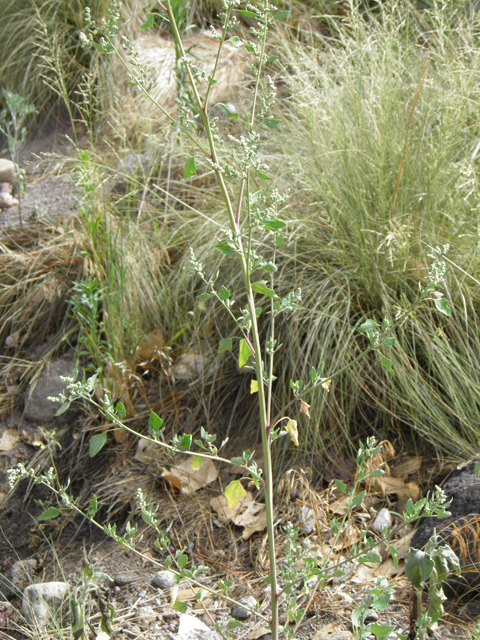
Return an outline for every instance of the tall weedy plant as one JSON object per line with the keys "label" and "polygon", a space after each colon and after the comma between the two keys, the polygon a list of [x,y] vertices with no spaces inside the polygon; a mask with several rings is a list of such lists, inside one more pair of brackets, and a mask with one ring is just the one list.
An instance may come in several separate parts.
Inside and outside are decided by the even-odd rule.
{"label": "tall weedy plant", "polygon": [[[257,394],[265,472],[258,468],[247,449],[242,456],[229,459],[218,455],[225,441],[217,448],[214,443],[217,437],[201,429],[201,438],[194,440],[190,434],[176,435],[170,445],[162,441],[163,420],[151,412],[148,436],[140,436],[173,452],[182,452],[192,457],[192,471],[199,469],[203,458],[211,458],[228,464],[239,465],[245,470],[245,478],[232,481],[224,491],[231,509],[247,494],[241,482],[249,478],[265,495],[270,575],[264,581],[270,585],[271,609],[269,620],[273,640],[277,640],[281,631],[288,637],[295,635],[292,623],[298,624],[306,610],[298,606],[295,587],[302,578],[308,594],[308,577],[315,576],[320,587],[336,568],[325,559],[315,558],[304,544],[298,542],[298,530],[288,526],[285,532],[289,563],[277,569],[274,516],[274,481],[271,452],[276,439],[287,435],[298,445],[297,423],[291,413],[298,410],[309,416],[308,393],[321,386],[327,394],[332,379],[374,350],[381,354],[381,364],[393,375],[392,361],[387,354],[395,343],[395,331],[418,306],[432,300],[439,312],[449,315],[450,309],[440,290],[447,270],[443,255],[447,247],[432,249],[430,271],[416,298],[405,312],[395,319],[385,318],[381,324],[370,318],[358,327],[369,338],[369,345],[361,356],[336,371],[324,371],[323,363],[312,363],[308,380],[290,380],[291,400],[278,414],[273,411],[275,355],[282,347],[275,333],[276,318],[295,309],[301,301],[301,290],[291,291],[281,298],[276,292],[277,253],[283,250],[289,223],[281,218],[289,195],[269,186],[272,178],[262,156],[262,144],[267,136],[281,122],[272,113],[276,92],[273,80],[268,74],[267,33],[276,21],[286,18],[289,13],[278,8],[275,0],[255,0],[240,7],[240,0],[223,0],[223,28],[218,35],[218,52],[213,70],[209,72],[197,65],[185,51],[171,2],[157,0],[161,17],[168,22],[188,78],[189,92],[195,102],[194,111],[185,94],[179,95],[177,116],[169,115],[161,104],[156,105],[190,142],[194,151],[186,160],[184,171],[185,181],[202,171],[213,171],[219,184],[228,221],[224,227],[215,248],[226,260],[237,260],[244,288],[235,293],[221,279],[221,270],[209,275],[200,259],[191,253],[191,267],[206,287],[200,299],[213,298],[228,311],[236,327],[235,333],[219,340],[218,353],[235,352],[239,367],[252,371],[251,392]],[[246,113],[229,103],[220,105],[224,118],[211,117],[211,95],[224,45],[228,41],[233,47],[243,47],[251,54],[254,79],[251,105]],[[145,96],[149,96],[148,70],[139,64],[131,43],[122,39],[128,57],[121,56],[116,37],[120,24],[119,2],[112,2],[107,18],[97,27],[87,10],[87,30],[81,37],[86,49],[95,46],[106,54],[117,53],[128,71],[131,80]],[[198,585],[195,567],[187,568],[188,558],[183,549],[173,553],[155,509],[149,506],[141,491],[137,496],[142,518],[158,532],[157,546],[166,552],[165,566],[176,567],[177,576]],[[62,403],[60,414],[77,398],[88,399],[114,424],[137,434],[124,424],[125,407],[108,396],[99,404],[93,396],[97,377],[79,383],[69,380],[69,393],[56,399]],[[360,483],[384,472],[368,468],[367,461],[381,450],[373,438],[360,446],[357,459],[358,468],[355,486],[349,490],[341,481],[336,486],[341,493],[348,493],[347,513],[362,502],[366,492],[360,490]],[[352,556],[362,561],[380,561],[374,542],[364,531],[362,543],[352,551]],[[35,476],[55,491],[65,507],[79,509],[64,487],[56,485],[53,474]],[[445,514],[444,495],[424,501],[415,516]],[[126,535],[119,537],[114,524],[104,526],[105,533],[134,549],[137,527],[128,523]],[[236,11],[254,23],[247,36],[230,35],[237,24]],[[91,438],[90,453],[95,456],[105,444],[108,435],[104,432]],[[257,320],[261,313],[269,317],[269,331],[262,341]],[[367,630],[379,638],[387,636],[393,629],[374,625]],[[279,604],[284,599],[289,622],[282,627],[279,623]],[[12,481],[36,474],[23,468],[11,474]],[[331,522],[332,531],[337,540],[344,523]],[[98,506],[95,497],[87,514],[93,522]],[[367,632],[361,612],[358,638]],[[150,28],[154,23],[154,15],[150,13],[143,27]],[[303,569],[295,569],[295,558],[304,560]],[[187,603],[174,604],[179,611],[186,611]],[[226,581],[222,588],[227,599],[230,586]],[[404,521],[411,521],[412,505]],[[379,593],[384,591],[383,581],[378,587]],[[380,595],[371,596],[376,602]]]}

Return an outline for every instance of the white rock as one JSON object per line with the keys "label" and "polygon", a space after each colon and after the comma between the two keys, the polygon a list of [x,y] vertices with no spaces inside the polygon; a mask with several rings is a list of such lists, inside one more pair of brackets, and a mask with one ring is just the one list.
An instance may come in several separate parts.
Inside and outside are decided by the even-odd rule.
{"label": "white rock", "polygon": [[177,640],[221,640],[220,635],[213,631],[203,622],[192,615],[182,614],[180,617],[179,630],[178,628]]}
{"label": "white rock", "polygon": [[[239,620],[245,620],[251,617],[252,613],[249,609],[253,609],[257,603],[254,597],[250,596],[247,596],[239,599],[237,604],[233,605],[231,610],[231,614],[232,618]],[[248,609],[244,608],[248,606]]]}
{"label": "white rock", "polygon": [[96,635],[96,639],[94,640],[111,640],[111,636],[107,633],[103,631],[101,631]]}
{"label": "white rock", "polygon": [[392,526],[393,522],[391,514],[387,508],[382,508],[378,513],[372,525],[373,529],[381,534],[382,527],[387,527],[389,530]]}
{"label": "white rock", "polygon": [[300,528],[302,532],[306,535],[312,534],[315,528],[315,515],[312,509],[306,506],[303,506],[301,511],[300,518]]}
{"label": "white rock", "polygon": [[173,587],[176,583],[175,577],[173,573],[169,571],[158,571],[152,580],[152,586],[162,589],[169,589]]}
{"label": "white rock", "polygon": [[9,182],[14,181],[16,172],[15,171],[15,164],[11,160],[5,159],[0,159],[0,182]]}
{"label": "white rock", "polygon": [[23,595],[22,612],[28,623],[32,626],[44,627],[60,607],[69,590],[69,585],[63,582],[47,582],[28,586],[25,590]]}

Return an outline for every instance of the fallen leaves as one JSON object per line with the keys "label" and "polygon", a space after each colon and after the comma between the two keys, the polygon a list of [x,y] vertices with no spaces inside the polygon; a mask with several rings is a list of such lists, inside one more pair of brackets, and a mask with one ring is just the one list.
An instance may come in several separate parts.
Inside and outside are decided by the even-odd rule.
{"label": "fallen leaves", "polygon": [[173,490],[186,494],[193,493],[216,480],[218,476],[218,470],[212,460],[204,457],[199,468],[197,458],[188,456],[185,460],[169,469],[164,468],[162,471],[162,477],[169,485]]}
{"label": "fallen leaves", "polygon": [[210,505],[217,513],[219,522],[224,524],[230,521],[234,524],[245,528],[242,536],[244,540],[248,539],[255,531],[263,531],[267,525],[265,505],[255,502],[251,492],[247,492],[245,496],[240,497],[238,501],[233,508],[229,507],[227,498],[223,494],[215,498],[211,498]]}

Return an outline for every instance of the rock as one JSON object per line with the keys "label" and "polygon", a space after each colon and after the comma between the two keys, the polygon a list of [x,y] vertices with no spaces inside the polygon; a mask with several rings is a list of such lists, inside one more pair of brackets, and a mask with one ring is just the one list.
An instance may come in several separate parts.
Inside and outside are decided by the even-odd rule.
{"label": "rock", "polygon": [[306,535],[312,534],[315,528],[315,515],[312,509],[306,506],[303,506],[301,511],[300,518],[300,531]]}
{"label": "rock", "polygon": [[252,616],[252,612],[245,608],[253,609],[257,604],[255,598],[251,596],[247,596],[239,599],[237,604],[233,605],[231,610],[231,614],[232,618],[239,620],[245,620]]}
{"label": "rock", "polygon": [[0,159],[0,182],[14,182],[16,174],[15,168],[15,164],[11,160],[5,159]]}
{"label": "rock", "polygon": [[7,182],[0,182],[0,209],[10,208],[11,207],[20,204],[18,200],[12,196],[11,191],[12,191],[12,187],[11,183]]}
{"label": "rock", "polygon": [[28,586],[25,590],[23,595],[22,612],[28,623],[32,626],[44,627],[61,606],[69,590],[69,585],[63,582],[47,582]]}
{"label": "rock", "polygon": [[460,577],[452,573],[443,584],[444,591],[449,599],[453,599],[460,604],[466,600],[471,601],[480,597],[480,552],[479,548],[480,534],[480,480],[476,475],[474,469],[479,459],[475,459],[455,469],[441,487],[452,501],[448,510],[452,515],[447,519],[429,518],[422,519],[418,528],[411,541],[411,547],[422,549],[436,529],[440,545],[447,544],[452,548],[459,558],[462,572]]}
{"label": "rock", "polygon": [[203,622],[192,615],[182,614],[180,617],[180,622],[178,632],[176,636],[177,640],[221,640],[219,634],[213,631]]}
{"label": "rock", "polygon": [[100,631],[96,636],[95,640],[111,640],[111,636],[107,633],[103,631]]}
{"label": "rock", "polygon": [[116,586],[124,586],[131,583],[135,581],[137,577],[137,575],[131,572],[128,572],[120,572],[116,574],[113,579]]}
{"label": "rock", "polygon": [[386,508],[382,508],[378,513],[371,527],[380,534],[382,530],[382,527],[386,527],[389,530],[392,526],[393,522],[392,517],[390,511]]}
{"label": "rock", "polygon": [[377,622],[379,619],[379,617],[375,610],[370,610],[364,620],[364,622],[369,623]]}
{"label": "rock", "polygon": [[65,391],[67,383],[60,379],[63,377],[71,377],[72,371],[76,368],[74,362],[70,360],[61,358],[47,363],[35,384],[30,384],[25,393],[25,404],[24,417],[32,421],[49,422],[54,418],[55,414],[61,405],[53,402],[47,399],[49,397],[56,397],[61,393]]}
{"label": "rock", "polygon": [[25,560],[16,562],[8,568],[4,576],[0,574],[0,597],[6,600],[22,593],[26,586],[32,582],[32,578],[37,567],[37,561],[32,558]]}
{"label": "rock", "polygon": [[169,589],[173,587],[176,583],[175,577],[173,573],[169,571],[159,571],[152,580],[152,586],[162,589]]}

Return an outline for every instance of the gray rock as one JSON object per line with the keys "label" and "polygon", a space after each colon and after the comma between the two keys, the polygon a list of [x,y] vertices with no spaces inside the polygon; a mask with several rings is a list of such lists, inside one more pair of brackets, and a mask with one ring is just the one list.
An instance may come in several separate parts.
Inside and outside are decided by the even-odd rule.
{"label": "gray rock", "polygon": [[237,604],[233,605],[231,610],[231,614],[232,618],[239,620],[245,620],[252,616],[252,612],[245,608],[253,609],[257,604],[255,598],[251,596],[247,596],[239,599]]}
{"label": "gray rock", "polygon": [[7,600],[22,593],[25,587],[31,583],[37,566],[37,562],[34,558],[16,562],[9,567],[5,573],[5,575],[0,575],[0,598]]}
{"label": "gray rock", "polygon": [[178,632],[176,636],[177,640],[221,640],[219,634],[212,630],[203,622],[192,615],[182,614],[180,617],[180,622]]}
{"label": "gray rock", "polygon": [[176,583],[175,577],[173,573],[169,571],[159,571],[152,580],[152,586],[162,589],[169,589],[173,587]]}
{"label": "gray rock", "polygon": [[116,586],[123,586],[129,584],[133,582],[137,579],[137,574],[130,572],[123,571],[125,572],[120,572],[116,574],[113,579]]}
{"label": "gray rock", "polygon": [[43,422],[50,422],[54,417],[61,404],[52,402],[46,398],[50,397],[56,397],[66,389],[66,383],[60,377],[70,377],[75,367],[75,363],[70,360],[61,358],[47,363],[35,384],[30,384],[25,393],[25,407],[24,416],[30,420]]}
{"label": "gray rock", "polygon": [[0,182],[14,182],[16,173],[15,168],[15,164],[11,160],[5,159],[0,159]]}
{"label": "gray rock", "polygon": [[312,509],[307,506],[303,506],[301,510],[300,517],[300,528],[302,532],[306,535],[312,534],[315,528],[315,515]]}
{"label": "gray rock", "polygon": [[8,182],[0,182],[0,209],[6,209],[19,204],[19,201],[11,195],[12,188],[12,184]]}
{"label": "gray rock", "polygon": [[459,557],[461,569],[460,578],[453,573],[449,575],[442,586],[447,597],[454,600],[459,604],[480,599],[480,556],[478,552],[478,542],[480,538],[480,480],[474,472],[475,465],[480,459],[474,459],[456,469],[441,486],[447,497],[453,499],[448,510],[452,515],[447,519],[427,518],[421,520],[417,531],[411,540],[411,547],[419,549],[423,548],[432,535],[435,528],[438,538],[439,544],[448,544]]}
{"label": "gray rock", "polygon": [[63,582],[47,582],[28,586],[24,591],[22,605],[22,612],[28,623],[32,626],[45,627],[55,614],[61,607],[64,600],[69,590],[69,585]]}

